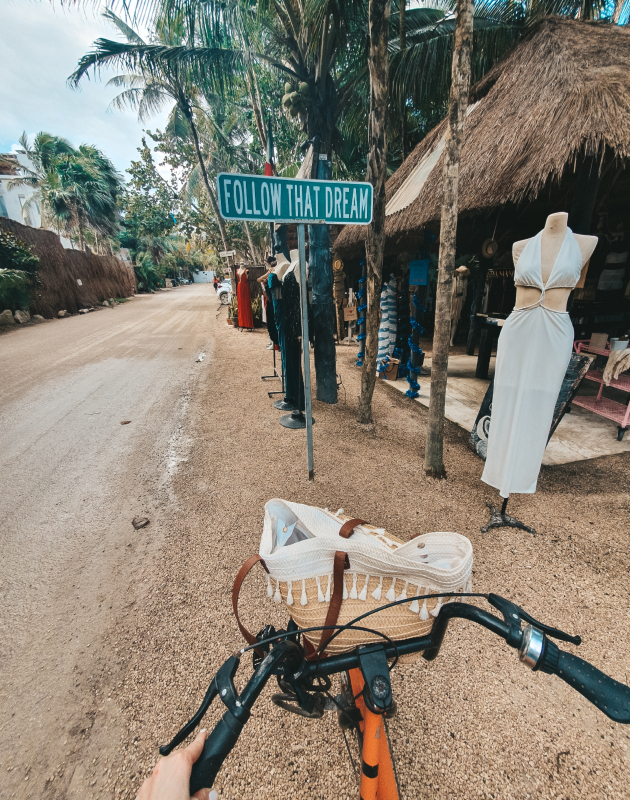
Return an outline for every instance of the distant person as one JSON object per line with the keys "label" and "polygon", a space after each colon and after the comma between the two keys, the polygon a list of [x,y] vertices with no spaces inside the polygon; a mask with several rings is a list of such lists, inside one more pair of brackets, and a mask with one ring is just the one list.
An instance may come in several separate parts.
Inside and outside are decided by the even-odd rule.
{"label": "distant person", "polygon": [[215,291],[215,293],[218,293],[218,287],[219,283],[216,275],[215,275],[213,280],[213,284]]}

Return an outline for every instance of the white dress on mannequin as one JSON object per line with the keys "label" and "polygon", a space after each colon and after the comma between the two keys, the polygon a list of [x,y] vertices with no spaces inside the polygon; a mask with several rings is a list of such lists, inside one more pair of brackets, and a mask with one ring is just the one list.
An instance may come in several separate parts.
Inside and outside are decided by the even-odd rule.
{"label": "white dress on mannequin", "polygon": [[534,304],[513,310],[502,329],[498,344],[487,454],[482,480],[498,489],[504,499],[511,493],[534,493],[542,460],[553,418],[555,406],[571,355],[574,332],[568,312],[552,310],[544,305],[546,291],[558,288],[574,288],[579,281],[582,267],[582,253],[572,230],[568,229],[546,284],[542,281],[541,249],[542,231],[529,241],[523,250],[515,266],[515,286],[535,287],[541,291],[540,299]]}

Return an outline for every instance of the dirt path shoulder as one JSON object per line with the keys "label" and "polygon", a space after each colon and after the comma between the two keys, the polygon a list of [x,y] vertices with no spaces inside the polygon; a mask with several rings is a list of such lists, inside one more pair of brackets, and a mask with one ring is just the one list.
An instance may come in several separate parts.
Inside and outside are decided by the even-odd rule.
{"label": "dirt path shoulder", "polygon": [[[232,579],[245,558],[258,550],[265,501],[275,496],[345,511],[383,526],[405,539],[431,530],[454,530],[471,538],[475,553],[474,588],[512,597],[537,617],[583,637],[582,655],[622,682],[630,675],[628,656],[628,529],[630,458],[623,456],[543,470],[536,495],[511,499],[511,513],[537,528],[537,536],[506,528],[484,536],[479,529],[487,520],[486,499],[494,499],[492,491],[479,481],[483,464],[466,446],[466,433],[446,422],[447,481],[427,480],[421,468],[427,412],[383,386],[376,387],[374,431],[355,425],[359,379],[354,350],[338,348],[338,365],[348,396],[334,408],[314,402],[315,484],[306,482],[305,433],[281,428],[260,376],[270,371],[265,334],[235,332],[221,318],[210,327],[214,343],[211,364],[190,405],[191,452],[175,476],[176,504],[169,509],[164,544],[153,579],[132,628],[120,638],[134,643],[120,651],[121,697],[125,706],[126,743],[117,772],[110,775],[117,797],[133,797],[141,779],[153,765],[158,748],[194,713],[216,668],[242,644],[229,604]],[[438,661],[398,667],[392,676],[399,712],[390,727],[404,798],[626,797],[630,770],[629,731],[610,722],[557,679],[527,671],[508,648],[481,630],[462,622],[451,627]],[[222,798],[355,798],[357,788],[334,714],[312,722],[279,711],[266,692],[216,784]],[[259,630],[265,622],[283,623],[283,614],[267,599],[261,574],[244,586],[243,609],[251,630]],[[222,711],[217,706],[206,720],[211,725]],[[243,662],[241,676],[250,674],[250,664]]]}

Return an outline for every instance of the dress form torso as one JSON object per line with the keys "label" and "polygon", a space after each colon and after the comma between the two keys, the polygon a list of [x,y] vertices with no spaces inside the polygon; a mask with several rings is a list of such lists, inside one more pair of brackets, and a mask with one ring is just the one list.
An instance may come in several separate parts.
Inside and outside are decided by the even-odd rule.
{"label": "dress form torso", "polygon": [[[553,268],[566,237],[568,216],[567,212],[559,212],[549,216],[542,232],[541,245],[541,270],[543,285],[547,285]],[[552,310],[561,312],[566,311],[567,302],[573,287],[556,287],[548,290],[545,294],[544,305]],[[515,309],[523,308],[535,304],[540,299],[541,293],[538,288],[531,286],[517,286]],[[582,277],[598,241],[598,237],[578,234],[573,234],[580,248],[582,256]],[[524,249],[531,239],[516,241],[513,246],[513,260],[515,267]]]}

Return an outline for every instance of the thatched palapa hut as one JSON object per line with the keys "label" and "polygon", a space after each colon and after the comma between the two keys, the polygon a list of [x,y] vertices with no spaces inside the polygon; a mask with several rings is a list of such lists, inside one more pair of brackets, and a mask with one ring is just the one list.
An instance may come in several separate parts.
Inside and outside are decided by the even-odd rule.
{"label": "thatched palapa hut", "polygon": [[[521,215],[523,206],[534,200],[545,202],[544,214],[573,207],[573,217],[580,212],[587,228],[597,202],[623,191],[630,192],[625,163],[630,155],[630,29],[606,23],[592,23],[549,17],[534,26],[514,49],[471,89],[460,170],[459,212],[462,219],[507,206]],[[415,149],[387,183],[386,253],[417,248],[422,228],[439,225],[442,191],[442,167],[447,119],[443,120]],[[335,253],[346,259],[364,256],[365,228],[348,225],[335,242]],[[511,224],[511,241],[535,233]],[[574,218],[574,230],[581,231]]]}

